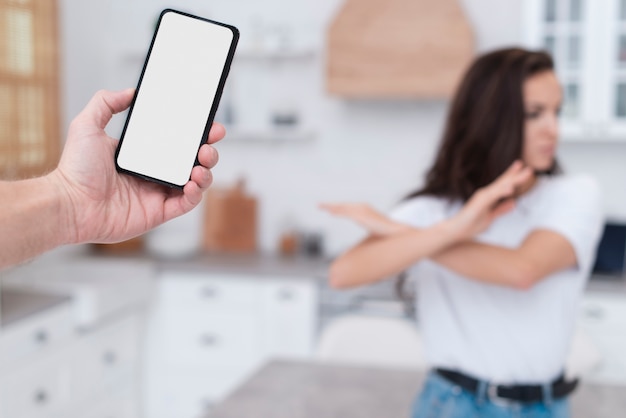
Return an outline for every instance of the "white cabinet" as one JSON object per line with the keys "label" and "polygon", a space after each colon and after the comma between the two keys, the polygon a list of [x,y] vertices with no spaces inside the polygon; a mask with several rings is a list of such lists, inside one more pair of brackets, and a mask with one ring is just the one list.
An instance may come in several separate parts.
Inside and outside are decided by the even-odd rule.
{"label": "white cabinet", "polygon": [[141,313],[132,310],[80,332],[75,329],[71,305],[68,303],[45,311],[13,324],[3,331],[0,341],[0,418],[26,417],[31,418],[81,418],[85,417],[112,418],[137,418],[139,414],[138,402],[139,386],[138,360],[142,321]]}
{"label": "white cabinet", "polygon": [[561,127],[563,139],[567,141],[626,141],[626,2],[622,0],[529,0],[524,2],[525,12],[524,25],[526,29],[525,42],[530,48],[545,48],[551,52],[555,60],[557,72],[562,83],[565,97]]}
{"label": "white cabinet", "polygon": [[585,379],[593,382],[613,384],[626,384],[626,297],[622,295],[615,295],[606,293],[587,293],[583,301],[579,325],[595,344],[601,355],[601,364]]}
{"label": "white cabinet", "polygon": [[69,357],[59,352],[52,355],[35,357],[31,363],[15,369],[2,369],[2,379],[0,383],[0,418],[20,417],[39,418],[60,416],[61,413],[71,401],[71,389]]}
{"label": "white cabinet", "polygon": [[148,418],[191,418],[199,416],[231,391],[271,357],[307,357],[312,355],[314,338],[317,330],[317,284],[315,279],[285,277],[281,278],[267,278],[250,275],[165,271],[160,275],[158,296],[150,318],[147,345],[148,349],[145,379],[145,402]]}
{"label": "white cabinet", "polygon": [[311,356],[315,342],[318,312],[318,299],[314,283],[295,279],[291,280],[274,280],[264,283],[261,295],[262,304],[261,317],[263,322],[262,345],[267,357],[275,356],[299,357],[304,358]]}
{"label": "white cabinet", "polygon": [[136,401],[139,396],[139,352],[141,343],[143,318],[137,313],[122,317],[110,323],[103,324],[99,327],[90,331],[81,333],[75,344],[71,366],[73,387],[72,392],[73,398],[89,405],[87,408],[83,407],[85,413],[92,409],[94,405],[99,403],[122,404],[127,401]]}
{"label": "white cabinet", "polygon": [[20,322],[19,326],[13,326],[3,330],[0,336],[0,370],[4,370],[27,361],[58,346],[66,343],[73,335],[73,325],[70,305],[66,304],[50,310],[44,315],[37,315],[26,318]]}

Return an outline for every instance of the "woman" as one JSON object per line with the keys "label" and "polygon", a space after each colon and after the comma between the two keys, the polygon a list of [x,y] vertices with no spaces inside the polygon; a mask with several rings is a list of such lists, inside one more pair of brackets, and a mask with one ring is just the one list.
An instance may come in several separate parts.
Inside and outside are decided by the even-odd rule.
{"label": "woman", "polygon": [[479,57],[467,72],[453,100],[441,146],[423,188],[409,196],[387,217],[362,204],[331,204],[322,206],[333,214],[354,220],[369,230],[369,237],[336,259],[330,268],[330,282],[334,287],[344,288],[373,283],[408,269],[416,279],[419,323],[431,372],[414,406],[413,417],[568,417],[567,397],[576,384],[563,378],[564,363],[571,341],[578,307],[602,227],[601,201],[596,184],[587,177],[561,175],[555,156],[562,93],[548,54],[514,48],[495,51]]}

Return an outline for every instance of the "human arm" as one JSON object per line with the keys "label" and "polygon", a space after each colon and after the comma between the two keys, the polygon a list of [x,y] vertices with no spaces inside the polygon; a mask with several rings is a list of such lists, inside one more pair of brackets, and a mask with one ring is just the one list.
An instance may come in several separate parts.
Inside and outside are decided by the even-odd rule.
{"label": "human arm", "polygon": [[463,242],[447,248],[432,257],[433,261],[444,266],[460,275],[487,283],[506,286],[524,290],[531,287],[544,278],[558,271],[575,266],[577,261],[574,249],[568,240],[559,233],[548,230],[535,230],[528,236],[518,248],[508,248],[471,241]]}
{"label": "human arm", "polygon": [[[212,182],[210,169],[217,163],[218,155],[214,148],[206,144],[200,148],[198,158],[200,165],[193,168],[190,180],[181,192],[126,175],[117,173],[114,163],[114,155],[118,140],[108,136],[103,130],[113,115],[127,109],[133,98],[133,89],[117,92],[101,91],[96,94],[81,113],[72,121],[62,156],[57,168],[43,177],[19,181],[0,182],[0,268],[24,261],[60,245],[90,242],[118,242],[134,237],[169,220],[188,212],[200,203],[203,192]],[[211,144],[223,138],[225,134],[224,127],[214,123],[207,141]]]}
{"label": "human arm", "polygon": [[329,284],[335,288],[350,288],[373,283],[402,272],[415,263],[440,251],[458,240],[452,223],[444,221],[430,227],[421,229],[409,227],[398,228],[397,232],[383,236],[372,234],[355,246],[334,260],[329,271]]}
{"label": "human arm", "polygon": [[477,192],[463,208],[460,212],[450,219],[445,219],[432,225],[417,227],[395,221],[377,212],[366,205],[356,204],[326,205],[322,206],[332,214],[350,219],[362,226],[370,233],[369,237],[337,258],[330,267],[330,284],[335,287],[351,287],[371,283],[401,272],[423,258],[429,258],[449,247],[472,238],[490,225],[493,220],[512,209],[514,202],[510,199],[519,185],[527,181],[532,173],[520,163],[516,162],[493,183]]}
{"label": "human arm", "polygon": [[505,248],[477,242],[464,242],[448,248],[432,257],[434,261],[463,276],[484,282],[524,289],[531,287],[545,278],[559,271],[574,268],[588,272],[594,259],[596,245],[602,230],[603,220],[601,197],[599,189],[593,180],[585,176],[574,176],[551,181],[550,188],[546,189],[535,219],[533,229],[517,248]]}

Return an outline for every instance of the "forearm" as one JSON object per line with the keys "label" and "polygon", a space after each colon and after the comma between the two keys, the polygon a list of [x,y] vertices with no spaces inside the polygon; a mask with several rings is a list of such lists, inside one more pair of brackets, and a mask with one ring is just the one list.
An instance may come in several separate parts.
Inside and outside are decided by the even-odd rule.
{"label": "forearm", "polygon": [[421,259],[429,257],[458,241],[456,232],[452,224],[448,221],[444,221],[429,228],[422,229],[410,228],[386,237],[370,238],[343,254],[334,261],[330,269],[330,285],[337,288],[348,288],[372,283],[402,272]]}
{"label": "forearm", "polygon": [[474,242],[466,241],[447,248],[432,257],[433,261],[461,275],[481,282],[521,289],[529,288],[542,278],[538,268],[532,263],[532,259],[520,248],[514,249]]}
{"label": "forearm", "polygon": [[63,195],[48,176],[39,178],[10,182],[0,182],[0,269],[25,261],[57,246],[67,243],[69,234],[67,228],[69,215],[66,211],[62,200]]}

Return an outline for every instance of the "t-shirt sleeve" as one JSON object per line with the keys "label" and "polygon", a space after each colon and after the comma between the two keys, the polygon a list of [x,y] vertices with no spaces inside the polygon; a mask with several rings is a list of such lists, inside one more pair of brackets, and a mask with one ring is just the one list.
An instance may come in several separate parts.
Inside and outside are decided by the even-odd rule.
{"label": "t-shirt sleeve", "polygon": [[[394,220],[409,225],[416,228],[427,228],[442,220],[445,216],[445,203],[440,199],[428,196],[421,196],[400,202],[388,215]],[[423,276],[424,260],[416,263],[407,270],[408,276],[410,280],[416,280],[418,277]]]}
{"label": "t-shirt sleeve", "polygon": [[600,190],[597,184],[591,177],[583,176],[558,180],[544,202],[543,208],[539,213],[535,225],[536,229],[544,229],[551,230],[560,234],[568,240],[575,250],[578,268],[588,272],[591,268],[595,257],[595,253],[604,224],[604,217]]}

